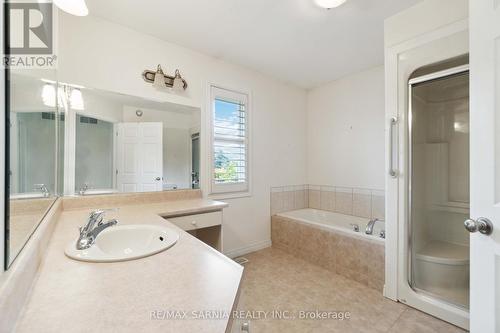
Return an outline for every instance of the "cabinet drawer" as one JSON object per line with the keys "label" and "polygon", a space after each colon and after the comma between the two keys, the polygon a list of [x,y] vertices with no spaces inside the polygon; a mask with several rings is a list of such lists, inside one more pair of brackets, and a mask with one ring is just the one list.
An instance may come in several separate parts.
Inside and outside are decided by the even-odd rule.
{"label": "cabinet drawer", "polygon": [[170,222],[176,225],[182,229],[186,231],[192,230],[214,226],[222,224],[222,211],[215,211],[217,212],[204,213],[200,214],[181,216],[179,217],[165,218]]}

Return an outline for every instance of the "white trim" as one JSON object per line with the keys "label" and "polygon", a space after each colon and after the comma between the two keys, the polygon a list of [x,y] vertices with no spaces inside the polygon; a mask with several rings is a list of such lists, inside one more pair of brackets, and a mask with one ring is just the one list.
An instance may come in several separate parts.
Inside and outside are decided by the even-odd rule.
{"label": "white trim", "polygon": [[[455,67],[440,71],[425,75],[417,77],[410,79],[408,83],[410,86],[413,85],[420,83],[437,79],[442,78],[456,74],[461,73],[468,71],[469,71],[469,64]],[[417,98],[421,99],[420,97]]]}
{"label": "white trim", "polygon": [[[253,168],[252,164],[253,160],[252,127],[252,119],[253,115],[252,108],[252,95],[250,90],[244,89],[232,88],[224,85],[208,82],[206,85],[204,106],[202,109],[202,129],[200,135],[200,148],[201,156],[207,156],[207,159],[200,159],[207,164],[200,163],[200,167],[203,172],[200,171],[200,186],[204,193],[211,198],[222,199],[247,197],[252,195],[252,174]],[[224,94],[235,100],[239,100],[244,96],[246,116],[246,136],[245,140],[247,152],[246,174],[246,181],[243,186],[239,184],[214,185],[212,177],[213,173],[213,129],[212,122],[213,102],[214,96],[213,89],[223,90]]]}
{"label": "white trim", "polygon": [[252,243],[249,245],[244,247],[238,248],[225,252],[224,253],[227,257],[232,258],[234,258],[254,252],[262,249],[267,248],[272,246],[272,242],[269,238],[269,240],[259,241]]}

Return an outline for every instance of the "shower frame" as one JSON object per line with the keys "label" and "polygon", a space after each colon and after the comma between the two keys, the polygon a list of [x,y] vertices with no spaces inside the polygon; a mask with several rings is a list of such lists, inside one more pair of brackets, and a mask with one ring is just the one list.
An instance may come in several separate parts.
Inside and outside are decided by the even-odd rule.
{"label": "shower frame", "polygon": [[[451,314],[468,319],[468,310],[457,306],[422,290],[413,287],[412,280],[412,219],[411,215],[412,199],[412,158],[413,154],[412,147],[412,89],[415,85],[470,72],[469,71],[469,64],[458,66],[409,79],[407,90],[408,97],[406,114],[404,118],[405,122],[400,122],[400,124],[406,127],[404,142],[404,153],[403,158],[406,166],[403,170],[404,185],[406,196],[403,200],[405,206],[404,211],[405,221],[401,224],[404,229],[405,240],[402,248],[404,252],[403,256],[404,260],[403,268],[404,280],[406,283],[405,292],[398,295],[398,300],[406,304],[444,319],[448,318]],[[466,325],[459,325],[463,327]]]}

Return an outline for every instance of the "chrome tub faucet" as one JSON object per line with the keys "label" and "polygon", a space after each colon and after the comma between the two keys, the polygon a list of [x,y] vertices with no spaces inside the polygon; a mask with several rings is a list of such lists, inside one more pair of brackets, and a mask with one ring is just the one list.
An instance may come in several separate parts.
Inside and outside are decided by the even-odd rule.
{"label": "chrome tub faucet", "polygon": [[377,221],[380,221],[376,218],[374,218],[369,221],[366,227],[365,232],[368,235],[372,235],[373,233],[374,226]]}
{"label": "chrome tub faucet", "polygon": [[89,188],[89,187],[88,183],[84,183],[82,187],[79,190],[79,195],[83,196]]}
{"label": "chrome tub faucet", "polygon": [[34,189],[39,191],[42,192],[43,197],[48,197],[50,196],[50,192],[45,184],[35,184],[34,187]]}
{"label": "chrome tub faucet", "polygon": [[105,223],[103,221],[105,213],[109,211],[117,211],[117,209],[111,209],[107,210],[96,210],[91,212],[88,219],[87,224],[79,229],[80,234],[76,244],[76,249],[81,250],[87,249],[94,244],[97,237],[102,231],[109,227],[116,225],[119,222],[115,219],[110,220]]}

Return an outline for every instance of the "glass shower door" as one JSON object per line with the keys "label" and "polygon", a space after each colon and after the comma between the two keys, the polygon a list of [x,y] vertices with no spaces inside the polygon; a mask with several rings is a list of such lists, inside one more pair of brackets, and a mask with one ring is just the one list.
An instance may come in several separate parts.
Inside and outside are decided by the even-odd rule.
{"label": "glass shower door", "polygon": [[469,236],[462,224],[469,216],[469,74],[467,70],[444,76],[427,74],[425,79],[415,79],[410,81],[409,137],[410,159],[410,177],[409,228],[410,234],[409,283],[413,289],[459,307],[468,308],[469,300]]}

